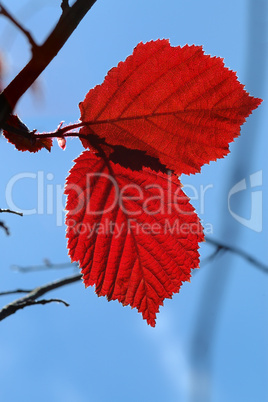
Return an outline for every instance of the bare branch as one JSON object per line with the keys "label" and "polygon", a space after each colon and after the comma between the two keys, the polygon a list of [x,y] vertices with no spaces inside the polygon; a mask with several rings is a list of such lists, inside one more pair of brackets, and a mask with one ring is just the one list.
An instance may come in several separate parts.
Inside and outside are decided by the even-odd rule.
{"label": "bare branch", "polygon": [[[29,299],[21,302],[17,299],[16,304],[10,303],[12,304],[6,305],[7,309],[5,311],[5,306],[0,312],[0,321],[2,320],[8,316],[13,314],[17,311],[26,307],[40,304],[43,305],[53,302],[57,302],[62,303],[66,306],[68,307],[69,305],[68,303],[60,299],[51,299],[33,300]],[[3,315],[2,317],[2,313],[3,311]]]}
{"label": "bare branch", "polygon": [[32,52],[34,52],[34,49],[37,48],[37,45],[29,31],[24,28],[10,13],[7,9],[0,4],[0,14],[4,16],[10,20],[27,38],[32,48]]}
{"label": "bare branch", "polygon": [[80,273],[72,276],[55,281],[36,288],[31,291],[25,296],[21,298],[16,300],[9,304],[3,307],[0,311],[0,321],[13,314],[17,311],[27,306],[39,304],[46,304],[52,302],[60,302],[68,306],[68,305],[65,301],[58,299],[36,300],[45,294],[50,291],[61,287],[81,280],[82,277]]}
{"label": "bare branch", "polygon": [[72,266],[78,267],[78,264],[76,263],[66,262],[68,263],[61,263],[55,264],[46,259],[44,262],[44,264],[32,266],[24,266],[26,267],[15,265],[11,266],[12,269],[23,273],[31,272],[36,271],[41,271],[55,269],[61,269],[68,268]]}
{"label": "bare branch", "polygon": [[23,216],[23,213],[16,211],[15,211],[8,209],[1,209],[0,207],[0,213],[10,213],[15,214],[21,216]]}
{"label": "bare branch", "polygon": [[[0,128],[14,108],[21,97],[51,62],[77,27],[83,18],[97,0],[77,0],[72,6],[68,8],[65,5],[64,11],[54,29],[42,45],[37,47],[34,52],[30,61],[5,89],[0,96]],[[67,4],[64,1],[62,5]]]}
{"label": "bare branch", "polygon": [[0,292],[0,296],[4,296],[9,295],[20,293],[30,293],[31,291],[32,290],[17,289],[16,290],[8,291]]}
{"label": "bare branch", "polygon": [[44,305],[53,302],[63,303],[66,307],[69,307],[70,305],[68,303],[61,299],[41,299],[43,300],[36,301],[32,301],[26,302],[24,306],[20,308],[23,308],[27,306],[33,305],[37,305],[39,304]]}
{"label": "bare branch", "polygon": [[[0,213],[10,213],[15,214],[21,216],[23,216],[23,214],[19,212],[8,209],[1,209],[0,207]],[[7,235],[10,235],[10,233],[9,229],[3,221],[0,221],[0,227],[2,227],[5,231]]]}
{"label": "bare branch", "polygon": [[206,242],[215,246],[216,248],[216,254],[220,251],[228,251],[237,255],[241,257],[247,261],[252,264],[263,272],[268,273],[268,266],[259,261],[253,257],[251,255],[240,249],[232,246],[227,245],[223,245],[223,244],[209,237],[206,237]]}

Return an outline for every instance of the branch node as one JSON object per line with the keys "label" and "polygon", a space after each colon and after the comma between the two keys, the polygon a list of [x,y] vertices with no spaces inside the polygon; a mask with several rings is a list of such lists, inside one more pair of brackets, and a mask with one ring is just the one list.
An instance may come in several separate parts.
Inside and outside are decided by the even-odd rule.
{"label": "branch node", "polygon": [[[0,311],[0,321],[15,313],[17,311],[24,308],[24,307],[41,304],[45,304],[53,302],[57,302],[62,303],[66,306],[70,306],[68,303],[60,299],[46,299],[36,300],[48,292],[66,285],[76,282],[81,281],[82,275],[80,274],[75,274],[75,275],[52,282],[36,288],[30,291],[24,296],[18,299],[3,307]],[[24,293],[24,290],[18,290],[7,292],[2,292],[2,295],[6,294],[17,293]]]}
{"label": "branch node", "polygon": [[62,0],[61,7],[64,15],[64,13],[65,13],[70,9],[69,2],[68,0]]}

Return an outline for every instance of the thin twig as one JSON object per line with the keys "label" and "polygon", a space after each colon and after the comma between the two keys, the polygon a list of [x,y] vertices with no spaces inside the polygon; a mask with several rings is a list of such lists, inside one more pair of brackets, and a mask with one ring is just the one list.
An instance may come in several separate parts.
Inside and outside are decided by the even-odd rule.
{"label": "thin twig", "polygon": [[263,272],[268,273],[268,266],[259,261],[255,258],[251,256],[251,255],[240,249],[239,248],[227,245],[224,245],[218,241],[215,240],[209,237],[206,237],[206,242],[213,245],[219,249],[217,250],[228,251],[237,255],[241,257],[247,261],[252,264]]}
{"label": "thin twig", "polygon": [[6,234],[6,235],[10,235],[10,233],[9,229],[3,221],[0,221],[0,227],[1,227],[5,230]]}
{"label": "thin twig", "polygon": [[1,209],[0,207],[0,213],[10,213],[15,214],[21,216],[23,216],[23,213],[16,211],[8,209]]}
{"label": "thin twig", "polygon": [[61,269],[68,268],[72,266],[78,267],[78,264],[69,262],[65,263],[60,263],[56,264],[49,262],[51,261],[46,260],[44,264],[40,265],[22,267],[22,266],[15,265],[11,266],[12,269],[23,273],[31,272],[36,271],[41,271],[55,269]]}
{"label": "thin twig", "polygon": [[32,53],[38,47],[35,41],[29,31],[24,28],[10,13],[3,5],[0,5],[0,14],[4,16],[10,20],[27,38],[32,48]]}
{"label": "thin twig", "polygon": [[15,289],[17,290],[8,291],[0,292],[0,296],[4,296],[9,295],[20,293],[30,293],[31,291],[32,290],[19,289]]}
{"label": "thin twig", "polygon": [[36,288],[31,291],[25,296],[16,300],[9,304],[3,307],[0,311],[0,321],[13,314],[17,311],[23,308],[31,305],[42,304],[46,304],[52,302],[60,302],[66,305],[68,305],[65,301],[58,299],[36,300],[45,294],[50,291],[64,286],[81,280],[82,277],[80,273],[72,276],[55,281]]}

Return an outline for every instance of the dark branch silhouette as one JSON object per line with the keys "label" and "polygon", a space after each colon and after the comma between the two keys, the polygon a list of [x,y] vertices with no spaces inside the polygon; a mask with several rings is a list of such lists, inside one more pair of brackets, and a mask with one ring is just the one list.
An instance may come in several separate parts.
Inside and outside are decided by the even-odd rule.
{"label": "dark branch silhouette", "polygon": [[61,6],[63,13],[64,13],[68,11],[70,7],[69,5],[69,1],[67,0],[62,0]]}
{"label": "dark branch silhouette", "polygon": [[206,242],[216,247],[216,248],[215,252],[210,256],[206,258],[210,259],[214,259],[219,252],[222,251],[227,251],[237,255],[244,259],[253,265],[260,270],[265,273],[268,273],[268,266],[259,261],[255,258],[246,252],[236,247],[231,246],[229,245],[225,245],[218,241],[209,237],[206,237]]}
{"label": "dark branch silhouette", "polygon": [[[42,45],[38,46],[35,42],[30,33],[0,4],[0,14],[9,19],[27,38],[32,48],[32,56],[30,61],[3,91],[0,95],[0,128],[10,128],[6,121],[12,112],[21,96],[25,93],[58,53],[68,39],[84,17],[97,0],[76,0],[72,6],[69,6],[68,0],[62,0],[61,4],[62,14],[57,24]],[[58,299],[54,299],[40,300],[40,297],[50,291],[74,282],[81,280],[81,273],[76,275],[53,282],[31,290],[19,289],[0,293],[0,295],[5,295],[19,293],[28,293],[23,297],[18,299],[7,305],[0,310],[0,321],[13,314],[17,311],[27,306],[55,302],[60,302],[67,306],[69,305],[65,301]],[[12,213],[22,216],[23,214],[19,212],[6,209],[0,209],[0,213]],[[22,133],[20,129],[16,134],[21,135],[26,135],[35,134],[26,130]],[[0,225],[9,235],[9,228],[0,220]],[[25,271],[25,267],[18,268]],[[59,264],[66,266],[67,264]],[[46,264],[46,267],[51,264]]]}
{"label": "dark branch silhouette", "polygon": [[3,221],[0,221],[0,227],[3,228],[6,233],[6,235],[10,235],[10,233],[9,229]]}
{"label": "dark branch silhouette", "polygon": [[[1,209],[0,207],[0,213],[10,213],[15,214],[21,216],[23,216],[23,214],[19,212],[8,209]],[[5,230],[6,234],[6,235],[10,235],[10,232],[8,226],[4,223],[6,222],[0,221],[0,227],[1,227]]]}
{"label": "dark branch silhouette", "polygon": [[16,211],[8,209],[1,209],[0,207],[0,213],[10,213],[15,214],[21,216],[23,216],[23,213]]}
{"label": "dark branch silhouette", "polygon": [[[50,291],[58,288],[81,280],[81,274],[77,274],[72,276],[55,281],[36,288],[28,292],[29,293],[25,296],[16,300],[5,306],[0,310],[0,321],[15,313],[15,312],[28,306],[42,304],[42,305],[53,302],[58,302],[62,303],[66,306],[70,306],[68,303],[60,299],[48,299],[36,300],[45,294]],[[5,294],[20,293],[24,290],[20,290],[18,291],[14,291],[2,292],[1,295]]]}
{"label": "dark branch silhouette", "polygon": [[[40,304],[46,304],[52,302],[60,302],[69,307],[69,304],[59,299],[35,300],[50,291],[78,281],[82,279],[82,275],[79,273],[42,286],[31,290],[18,289],[14,290],[0,292],[0,296],[9,295],[20,293],[27,293],[27,295],[22,298],[18,299],[4,307],[0,311],[0,321],[13,314],[18,310],[28,306]],[[268,273],[268,267],[263,264],[244,251],[234,247],[225,245],[211,238],[206,237],[206,242],[216,247],[215,251],[201,261],[202,266],[207,263],[211,262],[222,252],[230,252],[239,256],[249,262],[257,268],[266,273]],[[73,265],[78,268],[78,265],[69,262],[56,264],[52,264],[49,260],[45,260],[45,264],[25,267],[17,266],[12,266],[11,268],[23,273],[53,269],[60,269],[67,268]],[[199,272],[196,269],[194,273]]]}
{"label": "dark branch silhouette", "polygon": [[17,289],[15,290],[0,292],[0,296],[4,296],[9,295],[20,293],[29,293],[32,291],[30,290],[21,289]]}
{"label": "dark branch silhouette", "polygon": [[0,96],[0,127],[3,127],[3,124],[15,107],[18,101],[21,97],[30,87],[39,76],[46,68],[58,53],[63,46],[84,17],[96,1],[97,0],[78,0],[70,7],[66,7],[66,2],[62,2],[63,12],[57,24],[51,33],[42,45],[35,47],[30,61],[2,92]]}

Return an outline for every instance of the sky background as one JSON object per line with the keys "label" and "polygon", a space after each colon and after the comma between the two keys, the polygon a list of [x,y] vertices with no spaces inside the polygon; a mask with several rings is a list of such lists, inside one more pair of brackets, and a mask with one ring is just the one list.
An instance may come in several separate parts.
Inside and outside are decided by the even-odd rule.
{"label": "sky background", "polygon": [[[183,285],[180,292],[160,308],[155,328],[150,328],[137,311],[96,296],[93,288],[85,289],[81,282],[50,292],[49,297],[61,298],[70,303],[69,309],[60,304],[30,307],[21,311],[1,322],[0,339],[0,399],[9,402],[32,400],[58,402],[154,401],[213,402],[268,401],[267,370],[268,349],[267,345],[268,275],[240,257],[227,252],[194,272],[191,282]],[[189,196],[198,195],[192,202],[211,238],[245,251],[263,263],[268,265],[267,240],[268,228],[267,203],[267,132],[268,122],[267,53],[268,39],[267,35],[268,1],[232,0],[147,1],[98,0],[64,47],[36,83],[36,90],[28,90],[19,103],[16,111],[29,128],[41,131],[54,131],[60,122],[75,122],[80,118],[78,103],[83,100],[89,89],[102,82],[108,70],[130,55],[137,43],[159,38],[169,38],[173,46],[189,44],[203,45],[206,54],[223,57],[228,68],[234,70],[251,95],[264,99],[263,104],[248,118],[241,135],[231,146],[231,155],[203,167],[201,173],[194,176],[182,176],[181,180]],[[66,247],[62,189],[73,160],[83,151],[79,139],[68,140],[65,152],[55,144],[50,154],[45,149],[37,154],[21,153],[0,137],[0,208],[11,207],[9,193],[16,208],[38,211],[23,217],[2,214],[1,218],[10,227],[11,237],[0,231],[1,253],[0,290],[34,287],[76,273],[74,266],[60,271],[53,269],[40,272],[22,273],[10,268],[15,265],[30,267],[42,264],[45,258],[54,263],[69,262]],[[2,2],[32,33],[38,43],[42,43],[60,16],[60,0],[7,0]],[[5,84],[9,82],[29,60],[30,48],[24,37],[1,16],[0,21],[0,49],[5,66]],[[228,210],[228,194],[234,185],[245,179],[248,188],[234,195],[230,205],[233,212],[247,220],[256,212],[256,222],[262,223],[262,229],[257,231],[238,222]],[[262,184],[251,190],[249,176],[257,172],[262,175]],[[200,250],[202,262],[214,249],[208,244],[203,244]],[[252,191],[258,191],[257,199],[262,198],[263,208],[259,202],[252,203]],[[1,297],[2,306],[15,297]],[[201,191],[208,188],[203,197]]]}

